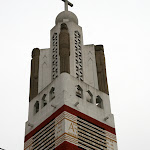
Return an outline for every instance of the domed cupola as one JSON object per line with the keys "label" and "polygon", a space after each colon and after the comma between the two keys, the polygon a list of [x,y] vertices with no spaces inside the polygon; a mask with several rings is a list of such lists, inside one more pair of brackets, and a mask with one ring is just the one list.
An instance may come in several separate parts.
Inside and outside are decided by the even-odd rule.
{"label": "domed cupola", "polygon": [[64,22],[64,20],[68,20],[69,22],[73,22],[77,24],[78,24],[78,20],[77,16],[73,13],[69,11],[64,11],[60,13],[59,13],[57,17],[56,16],[55,24],[57,25],[59,23]]}

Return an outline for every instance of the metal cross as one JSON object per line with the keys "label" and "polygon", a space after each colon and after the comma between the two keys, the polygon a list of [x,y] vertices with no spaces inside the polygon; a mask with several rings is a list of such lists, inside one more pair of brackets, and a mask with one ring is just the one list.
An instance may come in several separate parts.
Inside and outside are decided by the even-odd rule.
{"label": "metal cross", "polygon": [[63,0],[61,1],[65,2],[65,11],[68,11],[68,5],[72,7],[73,7],[73,4],[67,0]]}

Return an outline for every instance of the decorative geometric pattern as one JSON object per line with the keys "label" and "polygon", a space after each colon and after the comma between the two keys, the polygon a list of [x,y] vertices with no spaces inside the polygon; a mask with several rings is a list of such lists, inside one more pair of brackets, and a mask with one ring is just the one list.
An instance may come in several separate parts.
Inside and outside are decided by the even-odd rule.
{"label": "decorative geometric pattern", "polygon": [[54,34],[52,38],[52,79],[54,79],[58,77],[58,37],[57,33],[54,33]]}
{"label": "decorative geometric pattern", "polygon": [[79,146],[84,148],[87,149],[97,149],[102,150],[107,148],[106,141],[106,139],[105,130],[92,124],[89,122],[82,119],[78,117],[78,140]]}
{"label": "decorative geometric pattern", "polygon": [[[57,111],[54,115],[49,117],[54,119],[46,119],[46,125],[42,126],[40,125],[38,126],[36,131],[32,130],[33,134],[31,134],[28,138],[25,142],[25,150],[52,150],[57,149],[65,142],[69,143],[73,145],[74,145],[75,149],[94,150],[117,150],[116,137],[115,133],[113,135],[114,129],[100,122],[98,124],[97,120],[94,124],[90,117],[89,117],[77,111],[76,111],[72,114],[74,110],[75,109],[69,108],[71,112],[69,112],[62,107],[59,111],[58,109],[59,114],[57,116]],[[110,128],[107,130],[113,130],[110,132],[105,129]],[[45,124],[44,122],[41,124]]]}
{"label": "decorative geometric pattern", "polygon": [[54,120],[52,121],[39,131],[33,136],[33,141],[32,146],[33,150],[40,150],[38,149],[42,150],[53,149],[55,145],[55,124]]}
{"label": "decorative geometric pattern", "polygon": [[83,81],[83,67],[82,58],[81,43],[81,37],[79,32],[77,31],[74,32],[75,47],[75,55],[76,69],[76,78],[77,78],[82,81]]}
{"label": "decorative geometric pattern", "polygon": [[31,150],[33,139],[32,141],[32,136],[31,138],[27,140],[24,144],[24,149],[27,150]]}

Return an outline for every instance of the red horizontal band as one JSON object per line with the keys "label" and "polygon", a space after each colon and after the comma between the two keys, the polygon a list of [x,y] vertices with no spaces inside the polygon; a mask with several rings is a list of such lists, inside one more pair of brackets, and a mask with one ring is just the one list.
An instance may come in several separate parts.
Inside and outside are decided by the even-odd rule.
{"label": "red horizontal band", "polygon": [[89,122],[98,126],[114,134],[116,134],[115,129],[115,128],[109,126],[97,120],[82,113],[66,105],[64,105],[60,108],[54,113],[44,121],[38,126],[33,130],[25,136],[25,142],[30,138],[37,132],[46,125],[52,120],[54,119],[63,112],[66,111],[69,113],[70,113],[83,119],[88,121]]}

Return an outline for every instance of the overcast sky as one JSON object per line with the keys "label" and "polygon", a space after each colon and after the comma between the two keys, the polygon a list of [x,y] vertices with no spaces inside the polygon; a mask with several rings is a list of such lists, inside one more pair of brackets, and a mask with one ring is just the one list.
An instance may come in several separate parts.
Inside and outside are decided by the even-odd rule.
{"label": "overcast sky", "polygon": [[[75,7],[69,9],[77,15],[79,23],[83,30],[84,44],[103,44],[104,46],[106,61],[106,65],[112,112],[115,117],[116,130],[119,150],[148,150],[150,139],[150,100],[149,96],[150,84],[150,0],[71,0]],[[58,14],[65,9],[62,0],[0,0],[0,95],[1,99],[0,110],[0,148],[3,148],[7,150],[22,150],[24,143],[25,122],[27,121],[28,111],[29,84],[30,76],[30,68],[31,52],[34,47],[42,48],[49,48],[50,44],[50,30],[55,24],[55,19]]]}

